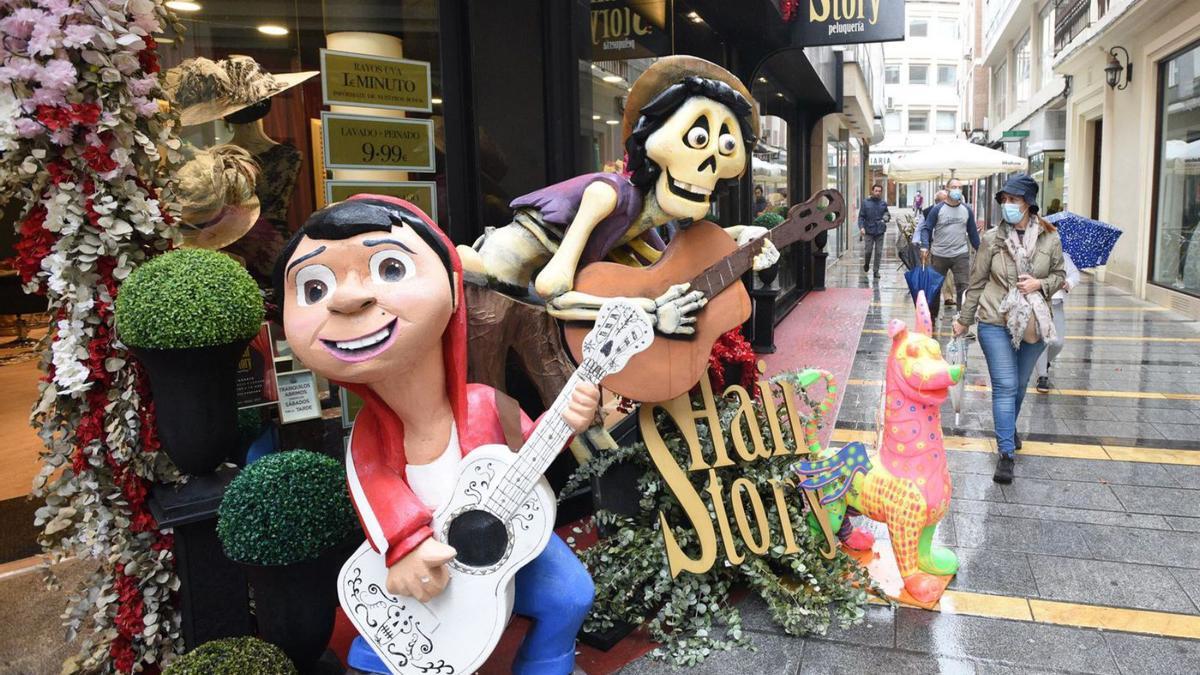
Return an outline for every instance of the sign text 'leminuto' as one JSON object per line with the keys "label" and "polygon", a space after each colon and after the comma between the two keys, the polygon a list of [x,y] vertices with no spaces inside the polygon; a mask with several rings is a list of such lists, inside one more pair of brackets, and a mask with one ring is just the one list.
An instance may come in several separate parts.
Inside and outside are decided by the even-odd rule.
{"label": "sign text 'leminuto'", "polygon": [[[700,379],[702,408],[694,408],[688,393],[664,403],[642,405],[639,414],[639,426],[653,463],[684,510],[699,545],[698,557],[693,558],[680,546],[663,512],[659,516],[672,577],[684,571],[700,574],[708,572],[717,561],[719,530],[726,561],[739,566],[750,555],[763,555],[776,543],[782,543],[787,553],[800,552],[795,529],[808,527],[804,522],[792,522],[785,504],[796,496],[797,489],[793,480],[772,480],[771,491],[779,515],[783,541],[771,542],[771,528],[758,485],[743,477],[724,485],[715,469],[737,465],[722,435],[716,403],[707,376]],[[789,448],[785,442],[777,409],[775,385],[765,380],[757,383],[770,436],[770,448],[763,436],[750,393],[738,384],[725,389],[724,395],[737,397],[739,407],[729,429],[735,455],[743,464],[787,455],[804,456],[809,452],[800,442]],[[680,466],[669,450],[654,420],[656,410],[661,408],[682,434],[691,456],[687,467]],[[817,520],[826,541],[822,553],[827,559],[835,556],[836,540],[827,511],[821,504],[818,491],[800,490]],[[797,409],[797,393],[794,382],[786,380],[779,383],[789,423],[796,437],[802,433],[803,421]],[[687,473],[706,472],[709,478],[703,494],[692,485]],[[708,423],[712,447],[707,449],[698,434],[698,423]],[[735,526],[746,549],[740,551],[733,534]],[[709,503],[716,517],[711,519]]]}

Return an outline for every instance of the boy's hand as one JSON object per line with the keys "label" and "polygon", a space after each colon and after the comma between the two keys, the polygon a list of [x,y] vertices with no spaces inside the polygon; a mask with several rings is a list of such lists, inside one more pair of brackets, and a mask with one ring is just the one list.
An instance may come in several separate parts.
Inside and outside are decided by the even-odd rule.
{"label": "boy's hand", "polygon": [[430,537],[389,568],[386,581],[387,591],[394,595],[411,597],[421,602],[427,602],[441,593],[445,588],[449,580],[449,574],[446,565],[457,553],[454,548]]}
{"label": "boy's hand", "polygon": [[580,382],[576,386],[571,396],[567,408],[561,413],[564,420],[577,434],[585,431],[593,424],[599,405],[600,396],[599,389],[594,385],[587,382]]}

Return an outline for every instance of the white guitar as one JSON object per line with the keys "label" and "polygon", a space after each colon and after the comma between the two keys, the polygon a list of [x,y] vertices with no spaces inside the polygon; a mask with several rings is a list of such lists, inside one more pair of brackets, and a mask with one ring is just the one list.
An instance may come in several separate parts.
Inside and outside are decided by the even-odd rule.
{"label": "white guitar", "polygon": [[473,673],[490,656],[510,618],[514,601],[514,575],[543,551],[552,533],[556,514],[556,498],[543,474],[573,433],[560,415],[580,379],[598,385],[605,376],[620,371],[631,356],[648,348],[655,336],[649,317],[629,300],[618,298],[605,303],[583,345],[583,361],[518,453],[500,444],[478,447],[463,458],[453,495],[433,516],[434,537],[458,550],[456,558],[448,563],[450,579],[445,591],[428,603],[389,594],[386,589],[387,569],[383,557],[365,543],[343,565],[338,581],[340,603],[353,624],[395,675],[452,675]]}

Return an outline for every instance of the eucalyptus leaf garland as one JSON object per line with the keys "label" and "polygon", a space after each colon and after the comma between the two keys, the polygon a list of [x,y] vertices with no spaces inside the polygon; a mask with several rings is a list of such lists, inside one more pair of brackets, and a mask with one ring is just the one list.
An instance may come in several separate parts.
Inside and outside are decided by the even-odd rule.
{"label": "eucalyptus leaf garland", "polygon": [[[764,600],[774,621],[789,635],[822,635],[833,625],[846,627],[862,622],[869,592],[882,595],[863,569],[840,549],[831,561],[820,554],[825,538],[811,536],[804,501],[798,491],[789,490],[786,508],[801,552],[786,554],[781,522],[769,481],[792,479],[794,456],[779,456],[715,470],[725,486],[743,476],[758,486],[770,525],[772,547],[760,558],[748,553],[742,565],[732,565],[719,544],[716,563],[708,573],[671,577],[658,513],[664,513],[678,542],[689,556],[698,557],[698,542],[680,503],[654,467],[644,443],[640,442],[594,458],[578,470],[561,493],[566,494],[618,464],[631,463],[644,470],[636,485],[641,496],[637,515],[621,515],[601,510],[589,526],[611,534],[577,553],[590,571],[597,590],[594,605],[583,629],[601,633],[619,622],[646,625],[650,637],[662,645],[651,654],[679,666],[695,666],[715,652],[751,645],[749,635],[743,630],[741,613],[729,597],[736,588],[747,588]],[[660,423],[658,427],[675,460],[686,467],[691,457],[685,441],[672,424]],[[716,400],[727,447],[730,443],[728,430],[737,408],[733,399]],[[696,490],[703,495],[708,484],[707,471],[687,474]],[[761,401],[755,401],[755,410],[764,438],[771,438]],[[704,424],[698,425],[702,443],[711,448],[711,431]],[[791,430],[784,423],[783,436],[788,448],[798,447]],[[733,527],[736,548],[745,553],[746,545]],[[718,518],[706,496],[710,518]],[[788,419],[781,404],[780,420]],[[810,411],[818,409],[806,399]]]}

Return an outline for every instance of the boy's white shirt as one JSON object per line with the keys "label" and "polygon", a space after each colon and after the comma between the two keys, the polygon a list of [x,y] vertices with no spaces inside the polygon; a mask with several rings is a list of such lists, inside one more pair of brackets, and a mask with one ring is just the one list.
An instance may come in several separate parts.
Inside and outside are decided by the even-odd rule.
{"label": "boy's white shirt", "polygon": [[449,500],[456,483],[459,466],[462,460],[462,455],[457,436],[456,426],[452,423],[449,441],[446,450],[433,461],[425,465],[406,464],[405,470],[408,486],[427,508],[434,512]]}

